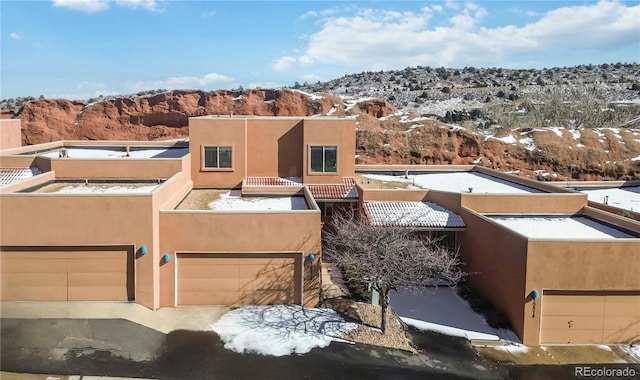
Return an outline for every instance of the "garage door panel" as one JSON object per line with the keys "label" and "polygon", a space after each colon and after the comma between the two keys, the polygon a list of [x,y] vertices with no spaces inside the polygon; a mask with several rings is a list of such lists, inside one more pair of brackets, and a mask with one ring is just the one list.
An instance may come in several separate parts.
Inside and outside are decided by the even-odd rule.
{"label": "garage door panel", "polygon": [[602,330],[589,330],[571,329],[570,331],[565,329],[559,330],[545,330],[546,337],[543,334],[543,342],[547,344],[567,344],[571,343],[576,344],[592,344],[601,343],[603,338],[603,334]]}
{"label": "garage door panel", "polygon": [[50,260],[46,259],[5,259],[3,256],[1,270],[3,274],[8,273],[66,273],[68,268],[67,259],[54,259]]}
{"label": "garage door panel", "polygon": [[544,293],[542,299],[541,331],[540,336],[541,343],[567,343],[580,344],[603,343],[622,343],[631,341],[640,337],[640,296],[637,292],[623,291],[550,291],[551,294]]}
{"label": "garage door panel", "polygon": [[68,292],[68,299],[74,301],[91,301],[97,298],[102,301],[120,301],[127,298],[127,291],[120,286],[93,286],[89,287],[77,286],[70,286]]}
{"label": "garage door panel", "polygon": [[640,338],[640,329],[627,329],[619,330],[617,329],[613,330],[609,330],[605,329],[603,334],[605,342],[617,342],[624,343],[637,342]]}
{"label": "garage door panel", "polygon": [[244,279],[239,279],[239,289],[243,289],[248,290],[252,289],[259,290],[284,290],[291,289],[291,285],[293,280],[293,275],[289,279],[288,275],[287,278],[279,278],[275,279],[273,278],[267,277]]}
{"label": "garage door panel", "polygon": [[124,301],[134,298],[133,280],[133,250],[101,250],[99,246],[91,250],[76,249],[78,247],[49,247],[40,251],[17,250],[0,252],[2,285],[2,300],[67,300]]}
{"label": "garage door panel", "polygon": [[90,259],[69,259],[68,268],[70,273],[98,273],[113,272],[126,273],[127,269],[127,260],[122,258],[116,259],[110,259],[102,260],[98,258]]}
{"label": "garage door panel", "polygon": [[181,279],[178,285],[180,290],[189,292],[196,291],[207,291],[215,289],[225,291],[238,290],[239,282],[237,278],[233,278],[229,279]]}
{"label": "garage door panel", "polygon": [[572,329],[602,329],[604,320],[602,316],[545,316],[544,321],[544,328],[555,329],[561,329],[565,328]]}
{"label": "garage door panel", "polygon": [[210,278],[214,277],[221,278],[237,278],[239,275],[239,265],[212,265],[209,262],[207,265],[193,266],[191,265],[183,266],[181,261],[179,264],[179,271],[183,277],[194,278]]}
{"label": "garage door panel", "polygon": [[2,284],[4,290],[4,286],[23,286],[27,287],[32,286],[51,286],[53,287],[58,286],[67,286],[67,273],[39,273],[35,274],[31,273],[2,273]]}
{"label": "garage door panel", "polygon": [[84,286],[88,287],[105,285],[110,286],[121,286],[126,280],[126,273],[98,273],[100,274],[92,273],[68,273],[68,280],[69,286]]}
{"label": "garage door panel", "polygon": [[603,315],[604,311],[604,297],[594,296],[562,296],[555,295],[551,296],[547,296],[544,300],[544,315],[563,315],[572,316],[576,315],[589,316]]}
{"label": "garage door panel", "polygon": [[2,301],[67,301],[67,288],[66,284],[63,286],[30,286],[6,287],[3,282],[2,289]]}
{"label": "garage door panel", "polygon": [[604,320],[603,329],[624,329],[631,328],[640,329],[640,318],[633,316],[618,316],[614,317],[609,317]]}
{"label": "garage door panel", "polygon": [[39,251],[1,251],[0,256],[4,262],[5,259],[42,259],[45,253],[47,259],[66,259],[69,253],[62,251],[49,251],[45,252]]}
{"label": "garage door panel", "polygon": [[190,254],[188,255],[179,255],[183,259],[180,265],[189,266],[199,266],[204,265],[206,266],[211,265],[212,260],[216,260],[216,265],[238,265],[240,261],[240,258],[224,257],[211,257],[210,255],[202,254]]}
{"label": "garage door panel", "polygon": [[640,318],[640,296],[607,296],[605,300],[605,316],[614,316],[635,315]]}
{"label": "garage door panel", "polygon": [[274,254],[245,254],[240,254],[234,259],[230,260],[223,254],[177,254],[177,303],[181,305],[195,304],[202,305],[239,305],[281,303],[290,303],[295,302],[294,273],[296,269],[294,263],[296,258],[278,257]]}

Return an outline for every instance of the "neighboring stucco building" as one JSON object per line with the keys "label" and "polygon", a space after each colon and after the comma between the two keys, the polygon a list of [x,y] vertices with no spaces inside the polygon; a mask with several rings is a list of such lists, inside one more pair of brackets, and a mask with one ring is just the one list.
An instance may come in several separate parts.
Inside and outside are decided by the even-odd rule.
{"label": "neighboring stucco building", "polygon": [[136,302],[151,309],[184,305],[228,305],[292,303],[315,307],[320,302],[321,229],[329,227],[333,212],[353,213],[374,224],[406,223],[426,233],[444,237],[450,246],[460,250],[471,285],[505,315],[524,344],[555,343],[630,342],[640,337],[640,223],[590,206],[586,195],[476,166],[431,166],[355,165],[355,119],[320,117],[305,118],[205,116],[190,119],[189,142],[64,141],[0,150],[0,267],[2,300],[83,300]]}

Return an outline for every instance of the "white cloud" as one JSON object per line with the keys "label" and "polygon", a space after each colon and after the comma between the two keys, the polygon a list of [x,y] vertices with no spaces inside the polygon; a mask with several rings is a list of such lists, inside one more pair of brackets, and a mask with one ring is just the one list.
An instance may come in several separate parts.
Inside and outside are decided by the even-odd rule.
{"label": "white cloud", "polygon": [[309,10],[311,11],[308,11],[299,17],[302,21],[303,20],[310,18],[315,17],[318,15],[317,11],[313,10]]}
{"label": "white cloud", "polygon": [[181,76],[171,77],[164,80],[148,81],[131,81],[126,83],[126,87],[130,90],[135,91],[164,88],[165,89],[176,89],[201,88],[218,84],[228,84],[234,82],[234,78],[216,73],[209,73],[202,77],[188,76]]}
{"label": "white cloud", "polygon": [[51,0],[54,6],[80,11],[87,13],[93,13],[103,11],[108,9],[112,3],[115,3],[116,5],[133,9],[144,9],[150,11],[162,11],[161,5],[164,1],[152,0],[116,0],[112,2],[108,0]]}
{"label": "white cloud", "polygon": [[615,49],[637,43],[640,30],[640,5],[628,6],[617,1],[603,1],[559,8],[539,16],[531,22],[522,26],[508,25],[493,27],[482,25],[489,12],[475,3],[447,2],[439,17],[449,23],[437,25],[430,25],[434,13],[440,10],[434,6],[426,7],[417,12],[402,12],[368,9],[361,9],[349,16],[334,16],[323,20],[318,31],[309,35],[306,47],[297,60],[300,64],[309,65],[322,63],[355,65],[375,70],[421,65],[462,67],[468,65],[483,65],[500,66],[506,61],[519,55],[538,52],[547,49]]}
{"label": "white cloud", "polygon": [[106,87],[105,83],[99,82],[93,82],[85,80],[77,85],[76,88],[81,89],[92,89],[90,88],[97,89],[102,89]]}
{"label": "white cloud", "polygon": [[285,72],[289,70],[296,62],[296,58],[288,56],[285,56],[273,61],[273,65],[272,65],[274,70],[280,72]]}
{"label": "white cloud", "polygon": [[17,33],[13,32],[11,33],[9,34],[11,35],[9,35],[11,39],[21,39],[21,35]]}
{"label": "white cloud", "polygon": [[155,0],[116,0],[115,3],[120,6],[127,7],[135,10],[136,9],[141,8],[150,11],[161,11],[160,2]]}
{"label": "white cloud", "polygon": [[88,13],[93,13],[108,9],[109,7],[109,2],[106,0],[52,0],[54,6],[76,10]]}

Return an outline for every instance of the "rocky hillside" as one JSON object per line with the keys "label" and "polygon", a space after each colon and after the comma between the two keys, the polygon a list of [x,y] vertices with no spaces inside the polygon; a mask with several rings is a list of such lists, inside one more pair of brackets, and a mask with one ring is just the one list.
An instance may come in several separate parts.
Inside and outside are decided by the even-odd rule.
{"label": "rocky hillside", "polygon": [[[86,139],[90,140],[105,139],[150,140],[179,138],[188,136],[188,118],[193,116],[216,115],[305,116],[332,113],[345,115],[345,106],[341,99],[330,96],[311,96],[298,91],[286,90],[251,90],[242,92],[221,90],[210,92],[191,90],[177,90],[148,96],[132,97],[119,97],[87,104],[82,102],[59,99],[37,99],[27,102],[16,115],[6,114],[21,119],[24,144],[34,144],[64,139]],[[383,101],[368,101],[355,105],[360,113],[383,117],[395,112],[395,108]]]}
{"label": "rocky hillside", "polygon": [[3,117],[16,117],[22,120],[24,144],[33,144],[63,139],[90,139],[163,140],[188,136],[188,118],[193,116],[239,114],[270,116],[299,116],[330,115],[357,118],[356,162],[361,163],[459,164],[477,164],[544,180],[565,180],[570,175],[575,179],[640,179],[640,64],[615,64],[536,71],[531,70],[415,68],[398,71],[356,74],[328,82],[311,85],[295,85],[299,89],[206,91],[184,90],[95,99],[90,102],[30,98],[18,109],[18,98],[2,101]]}

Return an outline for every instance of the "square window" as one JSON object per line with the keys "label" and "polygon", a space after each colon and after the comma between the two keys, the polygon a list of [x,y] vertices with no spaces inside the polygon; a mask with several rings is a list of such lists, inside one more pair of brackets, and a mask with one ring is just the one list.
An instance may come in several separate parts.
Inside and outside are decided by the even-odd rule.
{"label": "square window", "polygon": [[228,146],[214,147],[209,146],[203,148],[203,167],[210,169],[228,168],[232,168],[232,147]]}
{"label": "square window", "polygon": [[310,146],[310,171],[320,173],[337,173],[337,146]]}

